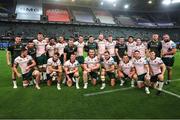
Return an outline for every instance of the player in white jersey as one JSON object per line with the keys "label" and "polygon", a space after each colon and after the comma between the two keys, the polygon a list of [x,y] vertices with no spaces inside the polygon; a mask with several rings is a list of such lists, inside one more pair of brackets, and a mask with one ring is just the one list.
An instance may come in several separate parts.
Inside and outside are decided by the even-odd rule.
{"label": "player in white jersey", "polygon": [[166,67],[161,58],[160,57],[156,57],[155,52],[153,51],[148,52],[150,53],[150,58],[149,56],[148,61],[150,68],[151,81],[154,88],[158,89],[157,95],[159,95],[163,87],[164,81],[164,76],[166,68]]}
{"label": "player in white jersey", "polygon": [[133,56],[133,52],[136,45],[136,41],[135,43],[133,36],[129,36],[128,38],[128,42],[126,43],[127,47],[127,53],[130,58],[134,57]]}
{"label": "player in white jersey", "polygon": [[134,48],[134,52],[136,50],[140,51],[140,56],[142,57],[146,57],[146,50],[147,48],[146,47],[142,42],[140,38],[137,38],[136,41],[136,46]]}
{"label": "player in white jersey", "polygon": [[115,61],[116,61],[115,58],[116,60],[115,55],[115,49],[116,41],[113,41],[113,39],[112,35],[109,35],[108,40],[106,42],[106,50],[109,51],[111,58],[112,56]]}
{"label": "player in white jersey", "polygon": [[47,43],[46,40],[43,40],[43,34],[42,33],[38,33],[37,37],[38,38],[32,41],[34,42],[36,49],[36,57],[37,63],[39,70],[43,76],[43,79],[46,80],[46,68],[47,60],[46,51],[46,47]]}
{"label": "player in white jersey", "polygon": [[82,68],[83,68],[84,60],[83,54],[84,50],[85,42],[84,44],[84,39],[82,35],[79,35],[78,41],[74,42],[74,43],[77,47],[77,59],[79,63],[79,65],[80,63]]}
{"label": "player in white jersey", "polygon": [[65,41],[63,36],[60,36],[58,41],[55,47],[55,49],[56,47],[55,52],[58,52],[60,56],[60,60],[62,65],[63,65],[64,61],[63,57],[64,59],[64,49],[67,44]]}
{"label": "player in white jersey", "polygon": [[47,75],[47,81],[48,79],[47,84],[49,86],[51,86],[52,81],[58,80],[57,81],[57,89],[60,90],[61,90],[61,86],[60,85],[62,77],[62,68],[61,63],[59,59],[59,53],[55,53],[52,58],[49,58],[47,62],[47,71],[46,69]]}
{"label": "player in white jersey", "polygon": [[21,75],[18,71],[17,68],[18,64],[21,70],[23,81],[23,87],[27,87],[29,85],[29,81],[32,79],[32,75],[35,79],[35,88],[40,89],[39,85],[40,79],[40,75],[39,71],[33,69],[35,68],[32,68],[36,66],[36,64],[32,57],[28,55],[28,50],[26,48],[22,48],[21,53],[21,55],[16,58],[14,62],[13,69],[15,73],[16,73],[18,77],[21,77]]}
{"label": "player in white jersey", "polygon": [[129,60],[129,58],[127,54],[124,54],[122,60],[119,64],[118,75],[118,77],[120,80],[121,81],[120,86],[123,86],[124,82],[125,84],[125,79],[128,78],[131,80],[131,87],[134,87],[135,75],[134,77],[135,73],[135,70],[133,62]]}
{"label": "player in white jersey", "polygon": [[138,88],[141,88],[145,86],[145,90],[146,94],[150,94],[149,88],[150,84],[149,66],[147,61],[146,58],[140,57],[140,53],[139,51],[135,51],[134,54],[133,64],[134,64],[136,72],[135,79],[136,81],[137,79],[137,84]]}
{"label": "player in white jersey", "polygon": [[96,81],[98,76],[98,71],[100,68],[99,60],[97,56],[95,55],[95,51],[94,49],[90,49],[88,52],[88,55],[85,59],[84,66],[83,77],[84,85],[84,89],[87,89],[88,83],[88,75],[92,76],[91,77],[91,80],[93,85],[96,85]]}
{"label": "player in white jersey", "polygon": [[49,42],[46,46],[46,49],[48,58],[50,58],[54,56],[56,43],[55,44],[56,38],[50,38]]}
{"label": "player in white jersey", "polygon": [[97,40],[96,40],[98,48],[98,57],[101,61],[103,57],[104,55],[105,50],[106,52],[106,40],[104,39],[104,35],[102,34],[100,34]]}
{"label": "player in white jersey", "polygon": [[105,83],[106,77],[105,78],[106,74],[110,79],[111,83],[111,86],[115,86],[115,62],[113,58],[109,56],[111,55],[110,54],[107,50],[105,53],[104,51],[104,57],[102,62],[101,77],[102,85],[100,89],[104,89],[106,85]]}
{"label": "player in white jersey", "polygon": [[162,59],[167,68],[168,77],[167,75],[168,81],[167,79],[166,84],[169,84],[170,80],[172,80],[172,69],[174,62],[175,59],[174,56],[176,53],[176,45],[171,39],[170,41],[170,36],[168,34],[164,34],[163,36],[162,47]]}
{"label": "player in white jersey", "polygon": [[74,80],[72,79],[75,79],[76,85],[76,89],[80,89],[79,84],[79,75],[78,68],[79,64],[77,60],[76,59],[76,55],[75,54],[71,54],[70,56],[70,60],[66,61],[64,64],[64,69],[67,80],[67,83],[68,87],[71,87],[73,83]]}

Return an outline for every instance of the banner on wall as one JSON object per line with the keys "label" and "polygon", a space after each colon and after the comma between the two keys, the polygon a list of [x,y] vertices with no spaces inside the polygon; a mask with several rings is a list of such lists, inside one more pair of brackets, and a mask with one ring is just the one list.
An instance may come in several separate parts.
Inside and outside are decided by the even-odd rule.
{"label": "banner on wall", "polygon": [[52,21],[59,22],[57,21],[62,22],[69,22],[70,21],[70,17],[67,9],[66,8],[62,8],[61,6],[50,4],[45,4],[44,8],[45,8],[44,12],[45,10],[45,15],[48,16],[48,21]]}
{"label": "banner on wall", "polygon": [[100,10],[96,10],[94,11],[96,18],[98,18],[99,19],[101,23],[110,24],[115,24],[114,20],[112,16],[109,12]]}
{"label": "banner on wall", "polygon": [[91,13],[89,11],[83,10],[73,10],[73,14],[75,17],[76,21],[83,22],[95,23],[94,22],[93,17]]}
{"label": "banner on wall", "polygon": [[17,3],[15,12],[17,15],[16,19],[23,20],[40,20],[41,15],[43,14],[42,7],[42,1],[40,0],[28,0],[30,1],[24,0],[17,0]]}

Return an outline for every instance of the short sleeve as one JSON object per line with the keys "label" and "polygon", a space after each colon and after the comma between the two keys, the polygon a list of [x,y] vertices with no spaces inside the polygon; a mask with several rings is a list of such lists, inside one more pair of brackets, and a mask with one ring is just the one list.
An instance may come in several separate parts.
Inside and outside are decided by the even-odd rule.
{"label": "short sleeve", "polygon": [[173,41],[171,44],[172,48],[176,48],[176,45]]}

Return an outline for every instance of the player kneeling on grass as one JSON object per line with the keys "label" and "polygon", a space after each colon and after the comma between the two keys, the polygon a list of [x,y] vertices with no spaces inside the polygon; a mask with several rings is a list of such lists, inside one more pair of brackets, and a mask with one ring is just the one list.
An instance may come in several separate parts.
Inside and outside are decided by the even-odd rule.
{"label": "player kneeling on grass", "polygon": [[70,60],[66,61],[64,64],[64,69],[67,81],[68,88],[69,87],[71,87],[74,81],[75,83],[76,81],[76,89],[77,89],[81,88],[79,86],[79,74],[78,70],[79,64],[77,60],[76,59],[76,55],[75,54],[71,54],[70,56]]}
{"label": "player kneeling on grass", "polygon": [[92,79],[90,80],[92,80],[92,84],[95,85],[96,85],[96,81],[98,76],[98,71],[100,68],[99,60],[97,56],[95,56],[95,50],[91,49],[88,51],[88,55],[85,59],[84,66],[83,77],[84,85],[84,89],[87,89],[88,83],[88,75],[90,75]]}
{"label": "player kneeling on grass", "polygon": [[47,84],[49,86],[51,86],[52,81],[58,80],[57,81],[57,89],[60,90],[61,90],[60,83],[61,83],[62,75],[62,70],[61,63],[59,59],[59,53],[55,53],[53,57],[48,59],[47,64],[47,72],[46,70],[47,74],[47,81],[48,79]]}
{"label": "player kneeling on grass", "polygon": [[23,81],[23,87],[27,87],[29,84],[29,80],[33,79],[32,78],[32,75],[35,79],[35,88],[40,89],[39,85],[40,75],[39,71],[33,69],[33,66],[34,68],[36,64],[35,62],[32,58],[32,57],[28,55],[28,50],[26,48],[22,48],[21,53],[21,55],[16,58],[14,62],[13,69],[15,73],[16,73],[18,77],[21,77],[21,75],[18,71],[17,69],[17,65],[19,65],[22,73]]}
{"label": "player kneeling on grass", "polygon": [[111,86],[115,86],[115,62],[113,58],[109,56],[111,55],[110,54],[107,50],[105,53],[104,51],[104,58],[103,59],[101,73],[101,77],[102,85],[100,89],[104,89],[106,85],[105,82],[105,78],[106,74],[110,79],[111,83]]}
{"label": "player kneeling on grass", "polygon": [[151,81],[153,84],[154,88],[158,90],[157,95],[160,95],[164,82],[164,76],[166,68],[166,67],[161,58],[157,57],[156,56],[155,52],[154,51],[150,51],[150,58],[149,56],[148,61],[150,68],[151,77]]}
{"label": "player kneeling on grass", "polygon": [[124,82],[125,84],[125,79],[128,78],[131,80],[131,87],[134,87],[135,69],[133,64],[131,60],[130,62],[128,55],[126,54],[122,56],[124,57],[123,58],[119,65],[118,73],[118,77],[120,80],[121,81],[120,86],[123,86]]}
{"label": "player kneeling on grass", "polygon": [[150,79],[149,70],[149,66],[147,61],[146,58],[144,58],[140,57],[140,53],[137,49],[135,52],[134,50],[134,54],[133,63],[135,67],[136,72],[135,79],[136,81],[137,79],[137,84],[138,88],[141,88],[145,86],[145,90],[146,94],[150,94],[149,88],[150,84]]}

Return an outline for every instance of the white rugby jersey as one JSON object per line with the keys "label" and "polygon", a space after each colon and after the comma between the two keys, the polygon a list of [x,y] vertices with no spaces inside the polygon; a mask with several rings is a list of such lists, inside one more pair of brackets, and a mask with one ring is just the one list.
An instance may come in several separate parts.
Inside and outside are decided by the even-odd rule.
{"label": "white rugby jersey", "polygon": [[148,62],[150,66],[153,73],[153,75],[156,75],[162,72],[161,71],[160,65],[164,63],[163,62],[161,58],[157,57],[153,60],[149,58],[148,57]]}
{"label": "white rugby jersey", "polygon": [[46,47],[46,51],[48,52],[50,58],[51,57],[54,55],[55,49],[55,45],[52,45],[52,46],[48,44]]}
{"label": "white rugby jersey", "polygon": [[128,56],[130,56],[131,57],[133,52],[136,45],[136,42],[135,41],[131,43],[128,42],[126,43],[127,47],[127,52]]}
{"label": "white rugby jersey", "polygon": [[29,72],[30,70],[31,69],[27,70],[26,71],[26,67],[27,67],[29,62],[33,60],[31,56],[28,55],[24,58],[20,56],[17,57],[14,62],[16,64],[18,64],[21,70],[22,74],[25,74]]}
{"label": "white rugby jersey", "polygon": [[46,40],[39,41],[36,39],[32,41],[34,42],[36,49],[36,56],[38,57],[45,53],[46,53],[46,47],[47,43]]}
{"label": "white rugby jersey", "polygon": [[104,53],[106,50],[106,40],[104,39],[102,40],[96,40],[98,47],[98,54],[100,55],[104,54]]}
{"label": "white rugby jersey", "polygon": [[134,63],[133,65],[132,61],[127,62],[129,63],[124,63],[122,60],[119,65],[121,68],[123,73],[126,73],[124,74],[129,75],[132,69],[133,67],[134,69]]}
{"label": "white rugby jersey", "polygon": [[[166,42],[162,41],[162,51],[165,52],[171,51],[173,48],[176,48],[176,44],[171,40],[168,42]],[[166,56],[162,56],[165,57],[173,57],[175,55],[164,55]]]}
{"label": "white rugby jersey", "polygon": [[[59,67],[57,66],[61,65],[61,63],[59,59],[57,61],[53,61],[53,58],[49,58],[47,62],[47,66],[51,66],[54,68]],[[48,68],[49,67],[47,67],[46,71],[49,75],[50,72]]]}
{"label": "white rugby jersey", "polygon": [[64,53],[64,49],[67,44],[68,43],[63,42],[65,43],[57,43],[55,47],[58,51],[58,52],[60,55],[60,56]]}
{"label": "white rugby jersey", "polygon": [[85,59],[84,63],[88,65],[87,66],[88,68],[95,67],[98,62],[99,64],[99,60],[97,56],[93,57],[95,58],[90,58],[88,55]]}
{"label": "white rugby jersey", "polygon": [[74,45],[78,46],[77,47],[77,56],[83,56],[84,49],[85,43],[83,42],[81,43],[77,41],[73,43],[75,44]]}
{"label": "white rugby jersey", "polygon": [[105,68],[106,69],[108,69],[112,66],[110,65],[115,65],[115,62],[113,58],[111,57],[107,60],[104,58],[102,63]]}
{"label": "white rugby jersey", "polygon": [[73,71],[75,68],[79,66],[79,64],[77,60],[76,59],[74,63],[69,62],[71,61],[69,60],[64,63],[64,67],[66,67],[70,70],[68,71]]}
{"label": "white rugby jersey", "polygon": [[115,49],[116,41],[112,41],[112,42],[107,41],[106,44],[106,48],[109,52],[111,57],[112,56],[115,56]]}
{"label": "white rugby jersey", "polygon": [[143,44],[142,44],[138,46],[137,45],[135,46],[133,52],[137,50],[140,51],[140,56],[142,57],[146,57],[145,53],[146,51],[146,46]]}
{"label": "white rugby jersey", "polygon": [[141,57],[140,59],[135,59],[135,58],[132,60],[135,68],[136,69],[136,73],[139,75],[141,75],[148,72],[146,71],[145,66],[147,64],[148,64],[146,59]]}

